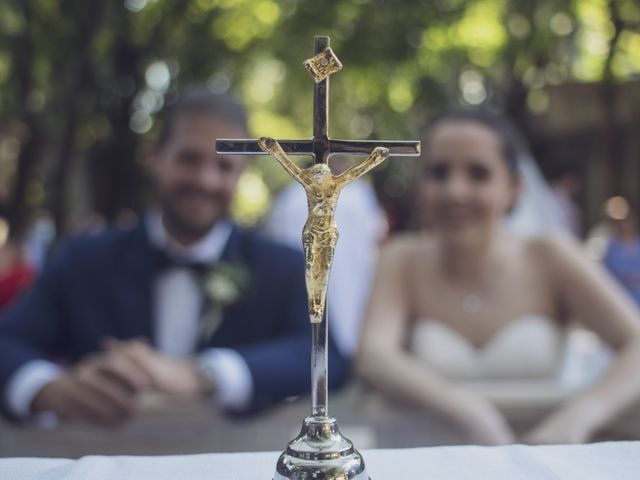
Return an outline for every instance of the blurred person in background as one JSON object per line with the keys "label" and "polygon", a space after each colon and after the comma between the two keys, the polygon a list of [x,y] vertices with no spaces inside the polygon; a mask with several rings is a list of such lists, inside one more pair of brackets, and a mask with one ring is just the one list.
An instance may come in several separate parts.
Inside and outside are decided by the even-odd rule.
{"label": "blurred person in background", "polygon": [[629,205],[626,199],[616,196],[618,207],[609,208],[609,239],[602,260],[606,267],[630,295],[636,304],[640,306],[640,233],[638,229],[637,213]]}
{"label": "blurred person in background", "polygon": [[490,397],[493,387],[484,392],[472,387],[487,382],[497,385],[513,382],[523,390],[543,381],[554,382],[563,362],[563,346],[570,319],[575,319],[598,334],[616,353],[610,369],[597,384],[568,398],[520,440],[530,443],[583,443],[628,408],[640,397],[640,325],[635,308],[601,267],[584,256],[580,248],[568,238],[555,236],[517,237],[503,227],[503,216],[512,208],[520,190],[517,147],[509,128],[502,120],[484,112],[464,111],[447,113],[432,125],[427,143],[419,197],[427,211],[431,232],[395,238],[383,248],[363,330],[358,362],[359,375],[382,392],[439,413],[457,424],[474,444],[505,444],[517,441],[512,428]]}
{"label": "blurred person in background", "polygon": [[[3,409],[10,417],[26,420],[45,412],[61,419],[105,425],[119,424],[136,413],[142,393],[155,392],[190,398],[210,398],[218,407],[237,412],[250,412],[284,398],[308,391],[310,380],[310,332],[305,292],[303,258],[299,253],[235,226],[228,216],[228,208],[247,161],[245,157],[216,155],[214,148],[216,138],[243,138],[247,136],[244,110],[229,97],[194,88],[185,92],[165,113],[164,122],[148,162],[157,197],[157,205],[129,229],[111,229],[70,239],[54,253],[34,287],[0,318],[0,388]],[[343,358],[330,341],[329,356],[331,386],[341,383],[347,371]],[[50,358],[63,358],[64,364],[53,363]]]}
{"label": "blurred person in background", "polygon": [[614,227],[614,223],[618,222],[626,218],[629,214],[630,206],[628,201],[623,196],[613,196],[606,200],[602,207],[600,220],[588,230],[585,240],[585,248],[588,256],[595,260],[602,261],[609,247],[609,243],[613,235]]}
{"label": "blurred person in background", "polygon": [[[386,235],[388,229],[384,214],[378,203],[373,187],[363,179],[358,179],[345,187],[341,193],[336,211],[336,222],[340,236],[336,248],[329,284],[328,298],[332,330],[337,344],[343,354],[350,358],[355,355],[360,335],[360,326],[369,293],[374,270],[378,247]],[[301,185],[294,181],[278,195],[264,223],[264,232],[275,240],[302,251],[302,232],[308,213],[306,194]],[[334,175],[338,175],[348,168],[349,164],[346,158],[333,158],[330,165]]]}

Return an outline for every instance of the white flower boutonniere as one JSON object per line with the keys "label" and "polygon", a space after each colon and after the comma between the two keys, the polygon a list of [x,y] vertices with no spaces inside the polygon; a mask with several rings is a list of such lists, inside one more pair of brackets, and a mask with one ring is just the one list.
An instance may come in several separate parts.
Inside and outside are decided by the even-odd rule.
{"label": "white flower boutonniere", "polygon": [[223,262],[218,262],[212,270],[204,277],[205,309],[201,325],[201,337],[203,341],[208,341],[221,324],[224,310],[238,301],[245,292],[249,285],[250,276],[248,270],[245,265],[239,263]]}

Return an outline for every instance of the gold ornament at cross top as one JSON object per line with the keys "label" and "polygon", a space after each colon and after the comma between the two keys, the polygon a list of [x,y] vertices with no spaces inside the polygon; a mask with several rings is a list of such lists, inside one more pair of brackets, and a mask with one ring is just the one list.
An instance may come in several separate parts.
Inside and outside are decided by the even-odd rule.
{"label": "gold ornament at cross top", "polygon": [[323,51],[310,59],[306,60],[303,64],[307,70],[312,76],[315,82],[317,83],[325,79],[330,75],[339,71],[342,69],[342,65],[338,58],[330,47],[326,47]]}

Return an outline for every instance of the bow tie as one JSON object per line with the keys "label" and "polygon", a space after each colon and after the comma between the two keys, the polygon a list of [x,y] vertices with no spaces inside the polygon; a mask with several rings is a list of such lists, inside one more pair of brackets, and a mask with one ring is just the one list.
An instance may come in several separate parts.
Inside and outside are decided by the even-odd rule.
{"label": "bow tie", "polygon": [[158,274],[171,268],[187,268],[195,274],[197,283],[203,294],[202,302],[200,310],[198,344],[198,350],[205,347],[222,322],[222,312],[215,309],[215,303],[205,285],[207,275],[214,267],[216,263],[195,262],[178,258],[161,249],[153,248],[154,273]]}
{"label": "bow tie", "polygon": [[182,259],[174,256],[161,249],[153,249],[154,265],[155,272],[161,272],[171,268],[186,268],[190,270],[200,277],[210,271],[213,267],[214,263],[199,262],[186,259]]}

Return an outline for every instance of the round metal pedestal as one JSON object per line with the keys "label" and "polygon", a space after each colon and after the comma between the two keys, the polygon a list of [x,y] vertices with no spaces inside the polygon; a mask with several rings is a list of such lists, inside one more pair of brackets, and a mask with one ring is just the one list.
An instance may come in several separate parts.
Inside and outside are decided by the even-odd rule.
{"label": "round metal pedestal", "polygon": [[299,436],[290,442],[285,452],[281,454],[277,463],[274,480],[369,480],[363,459],[359,452],[354,448],[352,442],[340,434],[335,418],[326,417],[307,417],[303,423],[302,429]]}

